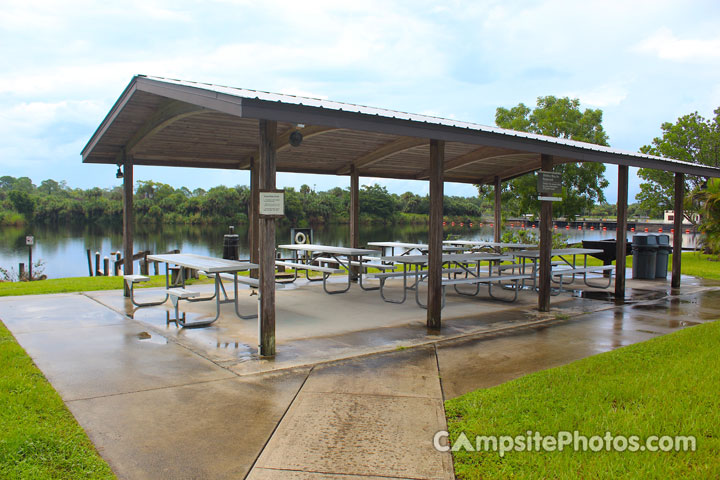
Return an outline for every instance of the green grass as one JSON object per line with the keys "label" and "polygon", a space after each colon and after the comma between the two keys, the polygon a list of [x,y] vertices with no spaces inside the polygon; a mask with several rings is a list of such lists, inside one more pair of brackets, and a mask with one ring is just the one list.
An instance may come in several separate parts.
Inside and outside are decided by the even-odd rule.
{"label": "green grass", "polygon": [[[112,276],[104,277],[79,277],[52,279],[29,282],[0,282],[0,296],[44,294],[89,291],[119,289],[123,289],[123,278],[120,276]],[[161,287],[165,286],[165,275],[157,275],[155,276],[150,276],[150,281],[136,285],[136,288]],[[213,281],[203,277],[199,280],[191,279],[186,282],[189,285],[195,283],[210,283]]]}
{"label": "green grass", "polygon": [[0,479],[43,479],[114,478],[111,470],[98,454],[82,429],[68,410],[59,396],[5,327],[0,322],[0,363],[2,370],[0,377]]}
{"label": "green grass", "polygon": [[697,440],[697,452],[576,452],[566,449],[561,452],[508,452],[502,459],[497,452],[454,452],[455,471],[459,479],[556,478],[720,478],[720,396],[716,393],[720,382],[720,357],[717,353],[720,342],[720,321],[682,330],[669,335],[588,358],[560,367],[531,374],[493,388],[475,391],[446,402],[450,438],[453,442],[463,431],[474,444],[476,435],[525,435],[528,430],[551,436],[560,431],[578,431],[584,436],[603,435],[608,431],[615,435],[637,435],[644,440],[651,435],[694,435]]}

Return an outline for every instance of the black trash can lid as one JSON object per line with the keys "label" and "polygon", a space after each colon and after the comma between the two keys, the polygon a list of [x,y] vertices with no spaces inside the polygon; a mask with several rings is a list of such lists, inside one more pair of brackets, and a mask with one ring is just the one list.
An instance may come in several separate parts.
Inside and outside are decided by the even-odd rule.
{"label": "black trash can lid", "polygon": [[638,234],[640,235],[634,235],[632,242],[633,246],[655,246],[658,244],[656,235]]}
{"label": "black trash can lid", "polygon": [[667,234],[657,234],[656,237],[658,245],[669,245],[669,235]]}

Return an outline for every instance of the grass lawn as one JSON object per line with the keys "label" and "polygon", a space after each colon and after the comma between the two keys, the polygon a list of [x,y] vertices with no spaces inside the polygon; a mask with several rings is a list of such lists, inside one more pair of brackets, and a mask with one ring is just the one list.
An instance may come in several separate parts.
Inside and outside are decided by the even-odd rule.
{"label": "grass lawn", "polygon": [[[0,296],[44,294],[89,291],[119,289],[123,289],[123,278],[119,276],[77,277],[44,280],[40,281],[26,282],[0,282]],[[165,275],[157,275],[155,276],[150,276],[150,281],[136,284],[135,288],[161,287],[165,286]],[[187,285],[202,283],[212,283],[212,280],[202,276],[201,280],[193,279],[186,280]]]}
{"label": "grass lawn", "polygon": [[115,478],[108,466],[100,456],[59,396],[5,327],[0,322],[0,363],[2,370],[0,377],[0,479],[44,479]]}
{"label": "grass lawn", "polygon": [[446,407],[451,443],[463,432],[474,445],[477,435],[526,435],[528,430],[545,435],[555,435],[560,431],[578,431],[582,435],[638,435],[643,441],[650,435],[694,435],[698,449],[694,452],[575,452],[566,448],[561,452],[508,452],[502,459],[497,452],[475,452],[459,451],[453,453],[457,477],[461,479],[549,478],[720,478],[720,397],[717,392],[720,381],[720,321],[689,328],[655,339],[584,359],[564,366],[535,373],[489,389],[478,390],[446,402]]}

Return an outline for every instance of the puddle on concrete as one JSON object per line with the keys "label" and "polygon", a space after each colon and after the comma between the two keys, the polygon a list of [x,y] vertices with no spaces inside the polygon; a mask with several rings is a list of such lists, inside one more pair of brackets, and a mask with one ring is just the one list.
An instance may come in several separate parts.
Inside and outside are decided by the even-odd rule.
{"label": "puddle on concrete", "polygon": [[589,300],[602,301],[613,303],[617,305],[628,305],[636,303],[654,300],[658,300],[667,296],[666,292],[651,290],[629,289],[624,299],[616,299],[613,291],[609,290],[598,291],[596,290],[573,290],[573,297],[585,299]]}
{"label": "puddle on concrete", "polygon": [[700,324],[698,322],[684,320],[670,320],[668,323],[668,327],[673,328],[679,328],[693,326]]}

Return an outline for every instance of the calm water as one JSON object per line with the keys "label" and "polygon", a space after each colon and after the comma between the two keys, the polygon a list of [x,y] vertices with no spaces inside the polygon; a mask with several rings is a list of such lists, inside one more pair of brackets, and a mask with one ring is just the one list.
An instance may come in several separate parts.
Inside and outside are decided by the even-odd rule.
{"label": "calm water", "polygon": [[[99,251],[103,257],[122,248],[122,231],[120,227],[103,227],[89,225],[77,227],[66,226],[54,227],[0,227],[0,267],[17,271],[19,262],[28,262],[28,250],[25,244],[25,235],[35,234],[35,245],[33,249],[33,260],[42,259],[45,263],[45,273],[51,278],[82,276],[88,275],[86,250]],[[222,256],[223,237],[228,227],[219,225],[203,226],[170,225],[150,226],[137,225],[135,237],[135,251],[148,250],[154,253],[159,253],[177,249],[185,253],[194,253],[215,256]],[[366,226],[361,230],[360,244],[372,241],[396,241],[426,243],[428,238],[426,226]],[[322,244],[344,246],[348,244],[349,230],[348,225],[328,225],[314,228],[314,242]],[[468,240],[491,240],[493,236],[493,227],[475,227],[446,226],[445,234]],[[615,238],[615,231],[587,230],[557,230],[562,232],[570,242],[608,238]],[[248,258],[247,228],[241,226],[235,232],[239,234],[241,257]],[[277,228],[277,243],[290,243],[290,228]],[[695,234],[683,235],[684,248],[692,248],[696,242]]]}

